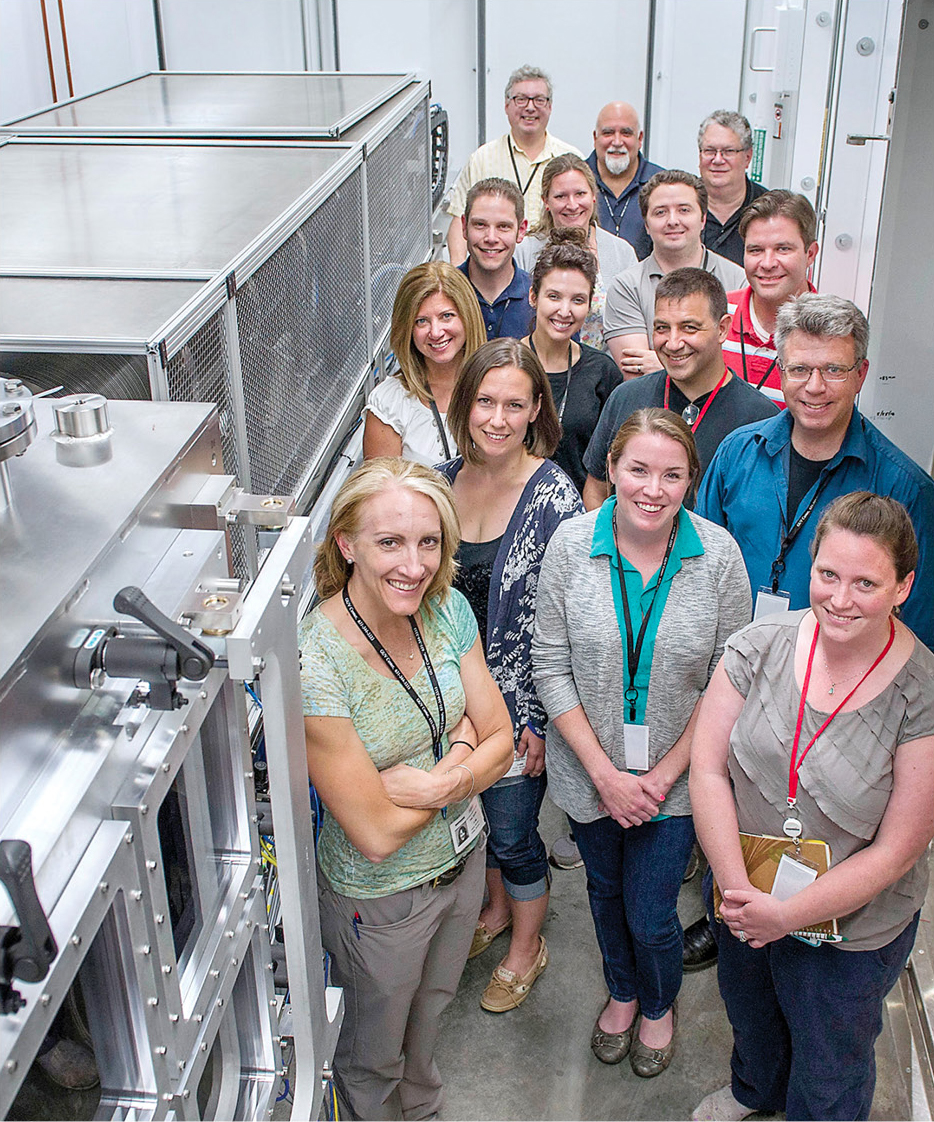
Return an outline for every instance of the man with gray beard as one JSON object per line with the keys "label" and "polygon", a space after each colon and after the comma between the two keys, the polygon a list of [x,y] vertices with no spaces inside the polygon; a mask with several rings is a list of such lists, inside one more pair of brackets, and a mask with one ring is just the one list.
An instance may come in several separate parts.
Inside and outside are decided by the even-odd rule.
{"label": "man with gray beard", "polygon": [[640,149],[644,134],[636,110],[626,102],[611,102],[600,110],[593,134],[594,148],[587,161],[594,173],[598,189],[597,208],[597,221],[602,228],[630,242],[641,261],[652,252],[652,241],[646,232],[638,201],[639,189],[662,167],[645,159]]}

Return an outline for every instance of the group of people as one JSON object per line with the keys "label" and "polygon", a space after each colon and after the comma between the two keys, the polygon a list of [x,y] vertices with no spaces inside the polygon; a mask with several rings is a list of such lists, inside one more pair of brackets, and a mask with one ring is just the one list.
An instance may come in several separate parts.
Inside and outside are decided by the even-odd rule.
{"label": "group of people", "polygon": [[[412,268],[397,289],[390,337],[399,372],[376,385],[365,406],[364,462],[338,493],[315,565],[319,603],[300,628],[308,772],[327,810],[317,846],[322,935],[347,1007],[334,1063],[348,1107],[360,1118],[433,1118],[443,1089],[433,1054],[443,1012],[466,964],[505,933],[509,942],[479,1000],[494,1015],[519,1008],[550,961],[544,929],[551,873],[537,822],[545,791],[568,818],[572,849],[581,856],[608,995],[588,1042],[596,1060],[654,1078],[673,1060],[682,970],[715,962],[734,1037],[731,1083],[701,1102],[693,1117],[739,1120],[760,1109],[800,1118],[868,1118],[883,998],[907,959],[927,885],[926,848],[934,832],[934,654],[934,482],[858,413],[855,399],[868,371],[866,319],[850,301],[808,290],[816,221],[805,198],[746,180],[752,139],[738,114],[713,113],[699,129],[700,177],[648,164],[633,109],[617,102],[600,111],[590,160],[546,133],[553,90],[542,72],[523,66],[505,90],[510,132],[472,155],[451,196],[450,258]],[[707,915],[683,933],[676,902],[697,837],[708,859]],[[780,891],[753,887],[742,844],[747,835],[766,835],[783,844]],[[825,841],[831,866],[817,876],[798,839]]]}

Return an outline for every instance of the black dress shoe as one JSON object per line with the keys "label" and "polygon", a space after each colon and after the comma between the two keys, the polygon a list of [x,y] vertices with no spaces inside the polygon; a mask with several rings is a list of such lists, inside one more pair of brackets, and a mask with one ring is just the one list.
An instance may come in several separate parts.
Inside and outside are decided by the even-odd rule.
{"label": "black dress shoe", "polygon": [[683,944],[683,968],[685,972],[693,972],[702,970],[717,963],[718,949],[707,917],[703,916],[684,930]]}

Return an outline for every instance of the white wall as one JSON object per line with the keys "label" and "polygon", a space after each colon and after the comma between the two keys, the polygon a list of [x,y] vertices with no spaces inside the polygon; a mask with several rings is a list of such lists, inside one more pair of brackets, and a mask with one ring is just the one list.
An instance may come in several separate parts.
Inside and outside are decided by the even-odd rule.
{"label": "white wall", "polygon": [[167,70],[302,70],[304,65],[301,3],[294,0],[192,0],[160,0]]}

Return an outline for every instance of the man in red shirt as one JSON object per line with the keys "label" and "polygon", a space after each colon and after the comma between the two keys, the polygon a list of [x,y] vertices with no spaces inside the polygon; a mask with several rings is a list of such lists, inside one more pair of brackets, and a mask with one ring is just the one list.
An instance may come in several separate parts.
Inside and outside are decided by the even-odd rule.
{"label": "man in red shirt", "polygon": [[739,231],[744,240],[744,268],[749,285],[727,295],[732,322],[723,350],[726,362],[734,374],[760,389],[779,404],[784,403],[773,335],[778,309],[789,299],[813,288],[807,275],[819,249],[815,238],[817,221],[814,210],[806,197],[786,190],[774,190],[760,196],[745,209],[739,222]]}

